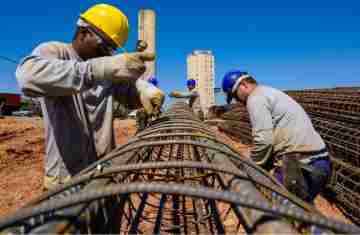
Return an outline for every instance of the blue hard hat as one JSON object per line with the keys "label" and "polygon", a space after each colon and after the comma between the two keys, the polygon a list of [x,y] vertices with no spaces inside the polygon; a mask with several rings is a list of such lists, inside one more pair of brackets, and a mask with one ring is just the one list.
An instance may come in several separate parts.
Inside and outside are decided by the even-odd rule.
{"label": "blue hard hat", "polygon": [[227,102],[230,103],[234,94],[233,95],[233,90],[237,88],[238,87],[234,87],[236,83],[239,78],[245,75],[248,75],[248,73],[243,71],[237,70],[231,70],[224,75],[222,82],[222,86],[223,92],[227,94]]}
{"label": "blue hard hat", "polygon": [[196,80],[192,79],[188,79],[187,81],[187,85],[188,87],[191,86],[195,87],[196,85]]}
{"label": "blue hard hat", "polygon": [[157,81],[156,77],[150,77],[148,81],[150,83],[157,87],[158,85],[158,79]]}

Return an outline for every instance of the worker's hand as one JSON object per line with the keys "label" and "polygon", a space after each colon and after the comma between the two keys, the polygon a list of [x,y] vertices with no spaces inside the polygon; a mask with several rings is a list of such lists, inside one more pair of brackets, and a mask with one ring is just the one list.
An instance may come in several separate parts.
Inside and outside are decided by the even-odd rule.
{"label": "worker's hand", "polygon": [[172,97],[179,97],[181,95],[180,92],[176,91],[174,91],[170,93],[169,96]]}
{"label": "worker's hand", "polygon": [[155,58],[155,54],[146,52],[136,52],[134,53],[126,53],[113,56],[102,57],[89,60],[90,66],[91,66],[92,78],[95,80],[110,80],[115,83],[119,84],[125,82],[133,82],[142,75],[145,71],[145,61],[153,61]]}
{"label": "worker's hand", "polygon": [[160,109],[164,101],[165,96],[163,91],[156,87],[152,84],[146,81],[139,79],[136,82],[136,87],[140,97],[140,100],[146,113],[149,117],[159,115],[160,111]]}

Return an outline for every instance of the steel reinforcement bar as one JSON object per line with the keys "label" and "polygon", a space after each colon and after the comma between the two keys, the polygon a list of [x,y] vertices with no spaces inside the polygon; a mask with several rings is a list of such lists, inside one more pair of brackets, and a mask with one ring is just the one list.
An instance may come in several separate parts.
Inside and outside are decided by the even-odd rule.
{"label": "steel reinforcement bar", "polygon": [[311,115],[318,116],[345,122],[349,125],[358,126],[360,123],[360,90],[339,90],[336,89],[332,90],[325,90],[291,91],[286,92],[303,106],[306,111]]}
{"label": "steel reinforcement bar", "polygon": [[290,193],[265,171],[259,168],[218,139],[213,131],[196,118],[184,103],[176,103],[158,119],[128,142],[82,171],[66,184],[46,193],[15,213],[0,221],[0,233],[33,233],[37,234],[52,233],[90,233],[95,234],[144,233],[199,234],[252,233],[256,234],[307,233],[318,231],[345,233],[360,233],[360,229],[355,226],[328,219],[321,215],[312,207]]}

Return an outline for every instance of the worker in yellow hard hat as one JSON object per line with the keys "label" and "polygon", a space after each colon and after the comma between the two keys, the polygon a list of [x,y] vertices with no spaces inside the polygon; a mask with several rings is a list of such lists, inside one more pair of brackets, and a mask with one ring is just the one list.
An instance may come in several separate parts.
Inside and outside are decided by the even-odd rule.
{"label": "worker in yellow hard hat", "polygon": [[36,47],[32,53],[21,61],[16,70],[16,76],[20,87],[24,94],[31,97],[39,97],[41,104],[44,120],[46,135],[45,173],[44,186],[46,190],[64,182],[95,161],[112,150],[115,146],[113,126],[113,103],[116,96],[127,106],[131,106],[135,109],[142,106],[149,115],[159,110],[164,100],[164,93],[159,89],[140,79],[145,70],[145,62],[154,60],[156,55],[145,52],[126,53],[115,55],[117,49],[124,46],[128,38],[129,28],[128,20],[125,14],[115,6],[104,4],[97,4],[81,14],[78,20],[75,35],[71,43],[55,42],[55,41],[43,43]]}

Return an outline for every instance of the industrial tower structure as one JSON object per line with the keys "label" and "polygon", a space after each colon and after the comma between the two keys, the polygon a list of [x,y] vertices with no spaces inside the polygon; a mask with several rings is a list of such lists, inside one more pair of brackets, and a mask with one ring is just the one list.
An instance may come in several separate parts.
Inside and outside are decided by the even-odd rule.
{"label": "industrial tower structure", "polygon": [[[156,15],[154,11],[149,9],[142,9],[139,11],[138,18],[138,40],[142,40],[147,42],[148,46],[146,50],[148,52],[156,53]],[[156,76],[156,60],[151,62],[146,62],[147,69],[143,76],[143,78],[147,79],[152,76]]]}

